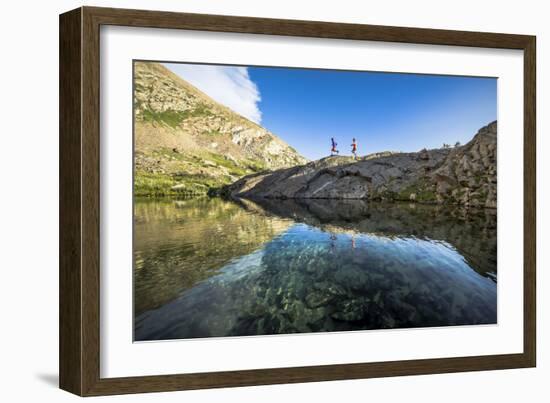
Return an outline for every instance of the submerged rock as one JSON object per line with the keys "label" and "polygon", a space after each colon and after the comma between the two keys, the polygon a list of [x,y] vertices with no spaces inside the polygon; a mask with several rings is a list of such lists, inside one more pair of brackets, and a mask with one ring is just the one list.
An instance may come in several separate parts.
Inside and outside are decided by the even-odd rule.
{"label": "submerged rock", "polygon": [[336,311],[331,314],[332,318],[337,320],[351,322],[359,321],[363,319],[368,310],[368,303],[371,301],[367,298],[361,298],[359,299],[347,300],[337,306]]}
{"label": "submerged rock", "polygon": [[322,305],[326,305],[328,303],[332,300],[333,300],[334,296],[333,294],[318,292],[320,291],[314,291],[306,296],[306,305],[311,308],[316,308]]}

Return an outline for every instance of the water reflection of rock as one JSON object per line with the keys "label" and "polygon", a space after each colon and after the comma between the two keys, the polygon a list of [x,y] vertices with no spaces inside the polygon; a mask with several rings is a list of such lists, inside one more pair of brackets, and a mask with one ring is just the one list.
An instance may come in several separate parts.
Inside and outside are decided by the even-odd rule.
{"label": "water reflection of rock", "polygon": [[137,315],[145,311],[162,305],[174,299],[183,291],[190,288],[199,282],[216,274],[218,270],[233,259],[250,253],[286,230],[292,225],[292,221],[273,216],[260,215],[247,211],[234,202],[216,198],[193,198],[179,201],[169,200],[136,200],[134,210],[134,254],[135,258],[134,275],[134,308]]}
{"label": "water reflection of rock", "polygon": [[217,275],[188,290],[177,299],[156,310],[149,311],[136,319],[135,340],[144,340],[223,336],[231,336],[417,327],[485,324],[496,323],[496,285],[470,268],[459,253],[446,243],[414,238],[358,234],[353,236],[357,247],[351,248],[351,235],[345,231],[337,234],[334,240],[331,234],[299,223],[270,242],[262,249],[231,263]]}
{"label": "water reflection of rock", "polygon": [[414,237],[422,239],[441,240],[453,245],[468,261],[476,271],[496,281],[497,263],[497,221],[496,210],[490,209],[465,208],[457,206],[425,205],[410,203],[390,203],[370,202],[359,200],[303,199],[276,200],[272,199],[256,199],[252,200],[236,199],[244,208],[261,214],[272,214],[317,227],[327,232],[336,233],[346,232],[351,233],[377,234],[392,237]]}

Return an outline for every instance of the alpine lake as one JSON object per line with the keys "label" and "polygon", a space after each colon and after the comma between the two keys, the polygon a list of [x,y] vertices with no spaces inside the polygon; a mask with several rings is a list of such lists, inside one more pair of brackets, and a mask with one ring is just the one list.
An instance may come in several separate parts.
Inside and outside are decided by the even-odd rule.
{"label": "alpine lake", "polygon": [[253,200],[200,197],[179,200],[167,199],[135,199],[134,207],[134,341],[217,337],[467,325],[495,324],[497,320],[497,251],[496,210],[402,203],[387,203],[352,200],[297,199],[291,200]]}

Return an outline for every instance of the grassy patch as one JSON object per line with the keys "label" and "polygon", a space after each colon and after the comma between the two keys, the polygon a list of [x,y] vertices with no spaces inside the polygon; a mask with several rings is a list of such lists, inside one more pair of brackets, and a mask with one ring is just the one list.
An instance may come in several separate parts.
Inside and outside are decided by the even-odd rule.
{"label": "grassy patch", "polygon": [[178,111],[168,110],[161,112],[154,112],[148,109],[144,109],[142,113],[142,119],[147,122],[154,123],[165,124],[173,128],[174,128],[180,125],[182,121],[186,119],[189,115],[188,111]]}
{"label": "grassy patch", "polygon": [[237,161],[219,154],[207,152],[196,155],[178,151],[167,147],[162,147],[152,152],[152,156],[162,161],[173,161],[167,173],[152,172],[142,169],[137,169],[135,174],[134,191],[136,196],[156,197],[165,196],[180,196],[217,195],[223,187],[232,183],[238,178],[257,172],[264,171],[266,167],[260,162],[249,160],[243,160]]}
{"label": "grassy patch", "polygon": [[218,165],[223,167],[227,169],[231,175],[241,177],[252,173],[264,171],[266,169],[264,164],[258,161],[250,160],[246,160],[238,162],[225,157],[223,155],[211,153],[207,153],[204,158],[213,162]]}
{"label": "grassy patch", "polygon": [[384,189],[373,194],[372,197],[373,200],[382,201],[391,201],[398,200],[397,195],[396,193],[388,189]]}
{"label": "grassy patch", "polygon": [[156,112],[149,109],[144,109],[141,114],[141,119],[146,122],[162,124],[165,124],[173,128],[177,127],[185,120],[191,117],[210,116],[212,113],[207,105],[203,104],[198,104],[195,109],[182,111],[167,110],[160,112]]}
{"label": "grassy patch", "polygon": [[421,202],[436,202],[437,200],[437,196],[435,192],[431,190],[424,189],[419,192],[416,197],[416,201]]}
{"label": "grassy patch", "polygon": [[134,196],[139,197],[185,196],[193,196],[217,194],[222,187],[232,182],[230,177],[226,176],[213,177],[203,174],[191,174],[179,173],[171,175],[158,173],[151,173],[143,171],[136,171],[134,179]]}
{"label": "grassy patch", "polygon": [[163,147],[151,152],[155,157],[168,158],[179,161],[186,162],[198,167],[203,167],[208,170],[212,168],[209,164],[205,164],[204,161],[209,161],[213,163],[217,166],[226,168],[230,175],[239,177],[253,173],[264,171],[266,168],[264,164],[258,161],[251,160],[235,161],[220,154],[204,152],[200,155],[190,155],[183,152],[179,152],[167,147]]}
{"label": "grassy patch", "polygon": [[171,188],[176,184],[173,178],[169,175],[156,173],[150,173],[143,171],[136,171],[134,179],[134,196],[165,196],[174,194]]}
{"label": "grassy patch", "polygon": [[172,192],[177,195],[210,195],[217,194],[221,188],[231,182],[230,178],[226,176],[213,177],[205,174],[184,174],[180,173],[173,176],[177,184],[172,188]]}
{"label": "grassy patch", "polygon": [[408,186],[408,187],[402,190],[396,194],[396,200],[405,201],[409,201],[410,199],[410,195],[413,193],[417,194],[418,188],[415,186]]}
{"label": "grassy patch", "polygon": [[250,170],[254,172],[254,173],[259,172],[265,171],[267,168],[264,163],[258,161],[248,160],[246,162],[246,167]]}
{"label": "grassy patch", "polygon": [[430,185],[421,181],[417,183],[409,186],[399,192],[395,194],[395,200],[404,201],[409,201],[411,194],[415,194],[415,201],[428,203],[437,201],[437,195]]}
{"label": "grassy patch", "polygon": [[134,181],[134,195],[137,197],[151,197],[174,196],[190,196],[207,195],[220,188],[223,183],[204,175],[171,175],[156,173],[150,173],[142,171],[136,171]]}
{"label": "grassy patch", "polygon": [[152,151],[152,153],[151,154],[156,157],[163,157],[173,159],[180,161],[193,161],[193,156],[188,155],[185,153],[179,152],[167,147],[162,147]]}
{"label": "grassy patch", "polygon": [[220,134],[219,130],[210,130],[208,131],[203,131],[202,134],[204,135],[216,137],[214,136],[221,136],[221,132]]}
{"label": "grassy patch", "polygon": [[205,116],[209,116],[213,115],[208,105],[204,104],[199,104],[190,112],[190,116],[194,117]]}

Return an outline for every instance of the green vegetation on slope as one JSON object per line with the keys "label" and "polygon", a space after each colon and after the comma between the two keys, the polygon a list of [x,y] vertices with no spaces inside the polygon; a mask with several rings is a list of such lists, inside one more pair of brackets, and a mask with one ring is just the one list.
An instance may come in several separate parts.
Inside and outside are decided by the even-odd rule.
{"label": "green vegetation on slope", "polygon": [[183,121],[192,117],[203,117],[213,115],[207,105],[200,104],[191,110],[177,111],[169,109],[164,111],[158,112],[152,110],[148,108],[142,108],[141,111],[140,119],[145,122],[161,124],[165,124],[171,128],[175,128],[182,124]]}
{"label": "green vegetation on slope", "polygon": [[139,169],[135,169],[134,186],[134,195],[142,197],[147,196],[153,197],[166,196],[184,196],[217,195],[222,187],[233,182],[238,178],[254,173],[264,171],[265,167],[257,161],[247,160],[238,162],[227,158],[221,155],[208,152],[204,152],[199,155],[191,154],[185,154],[166,148],[161,148],[151,153],[152,160],[165,168],[161,171]]}

